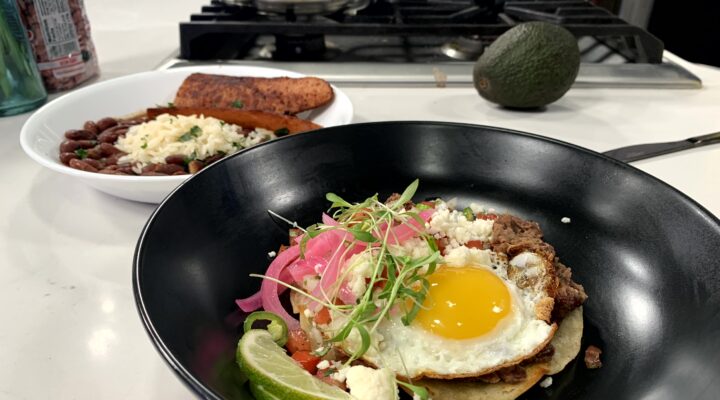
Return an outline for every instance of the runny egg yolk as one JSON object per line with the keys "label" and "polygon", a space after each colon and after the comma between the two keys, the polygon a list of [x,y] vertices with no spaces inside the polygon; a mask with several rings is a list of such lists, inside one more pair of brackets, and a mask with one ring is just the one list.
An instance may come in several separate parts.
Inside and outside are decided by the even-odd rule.
{"label": "runny egg yolk", "polygon": [[460,267],[451,267],[443,266],[428,277],[430,287],[424,302],[423,307],[413,321],[425,329],[435,334],[446,338],[457,339],[467,339],[481,336],[490,332],[510,313],[512,302],[508,288],[500,278],[488,269],[479,267],[466,266]]}

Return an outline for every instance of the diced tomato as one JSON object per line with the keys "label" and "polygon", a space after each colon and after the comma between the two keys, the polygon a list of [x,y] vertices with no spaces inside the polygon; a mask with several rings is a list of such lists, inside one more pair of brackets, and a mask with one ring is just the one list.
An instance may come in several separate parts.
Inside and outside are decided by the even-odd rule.
{"label": "diced tomato", "polygon": [[315,314],[314,318],[314,322],[319,325],[323,325],[328,324],[331,320],[331,316],[328,308],[324,307],[323,307]]}
{"label": "diced tomato", "polygon": [[479,213],[475,216],[479,219],[490,220],[497,220],[498,216],[496,214],[490,213],[486,214],[482,213]]}
{"label": "diced tomato", "polygon": [[442,256],[443,253],[444,255],[444,251],[446,247],[446,243],[445,240],[441,239],[440,240],[436,239],[435,240],[438,250]]}
{"label": "diced tomato", "polygon": [[336,386],[343,390],[348,390],[344,382],[337,381],[330,376],[331,373],[336,372],[332,369],[326,369],[324,370],[318,370],[315,376],[322,381],[328,384]]}
{"label": "diced tomato", "polygon": [[484,244],[483,241],[479,240],[471,240],[466,243],[465,246],[469,248],[483,249],[484,248]]}
{"label": "diced tomato", "polygon": [[290,353],[295,353],[300,351],[304,351],[308,352],[312,350],[310,341],[307,335],[303,330],[298,328],[299,329],[293,329],[288,332],[288,339],[286,345],[285,345]]}
{"label": "diced tomato", "polygon": [[315,356],[308,351],[300,351],[293,353],[291,357],[306,370],[312,374],[317,374],[317,364],[321,361],[320,357]]}

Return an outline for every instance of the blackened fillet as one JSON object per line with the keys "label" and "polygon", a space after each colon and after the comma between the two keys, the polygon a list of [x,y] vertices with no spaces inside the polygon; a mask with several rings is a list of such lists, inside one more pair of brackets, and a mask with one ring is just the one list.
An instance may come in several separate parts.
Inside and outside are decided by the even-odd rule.
{"label": "blackened fillet", "polygon": [[187,77],[178,90],[174,103],[176,107],[238,108],[245,110],[257,110],[279,114],[296,114],[303,111],[319,107],[328,103],[333,99],[334,95],[332,88],[326,81],[316,77],[293,78],[284,77],[274,78],[265,78],[243,77],[194,73]]}

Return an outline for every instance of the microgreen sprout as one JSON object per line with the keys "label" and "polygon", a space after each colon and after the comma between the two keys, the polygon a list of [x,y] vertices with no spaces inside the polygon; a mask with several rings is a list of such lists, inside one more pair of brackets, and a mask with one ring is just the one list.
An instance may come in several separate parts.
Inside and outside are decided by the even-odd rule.
{"label": "microgreen sprout", "polygon": [[[417,191],[419,181],[415,180],[395,199],[386,203],[379,201],[377,193],[359,203],[352,204],[336,194],[328,193],[325,198],[331,202],[330,210],[334,225],[315,224],[304,229],[300,245],[300,257],[304,257],[306,247],[310,240],[325,232],[335,230],[348,233],[339,247],[332,253],[331,260],[346,262],[352,248],[355,253],[371,260],[372,270],[364,293],[357,299],[355,304],[345,305],[338,301],[338,294],[348,271],[341,269],[337,277],[320,276],[320,296],[305,291],[272,278],[264,277],[287,287],[335,313],[333,319],[341,323],[333,327],[334,336],[329,339],[330,344],[342,342],[352,336],[359,340],[359,345],[353,346],[348,363],[363,356],[372,346],[371,338],[383,320],[399,315],[403,324],[409,325],[421,310],[430,286],[427,277],[434,272],[440,259],[440,253],[434,238],[425,231],[425,220],[420,216],[418,208],[404,208]],[[424,240],[427,246],[427,255],[413,258],[395,250],[401,241],[396,230],[400,227],[411,230],[412,236]],[[267,212],[296,228],[297,224],[273,212]],[[329,290],[323,290],[323,279],[334,279]]]}

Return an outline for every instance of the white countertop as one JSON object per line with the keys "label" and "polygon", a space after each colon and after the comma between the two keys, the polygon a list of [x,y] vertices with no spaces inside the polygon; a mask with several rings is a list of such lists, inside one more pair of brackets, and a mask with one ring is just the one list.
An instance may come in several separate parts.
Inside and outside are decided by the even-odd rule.
{"label": "white countertop", "polygon": [[[26,157],[19,146],[18,133],[28,114],[0,119],[0,345],[0,399],[142,399],[191,398],[191,393],[176,378],[152,346],[136,313],[131,286],[132,255],[139,232],[155,206],[116,199],[41,167]],[[702,90],[573,89],[543,113],[522,113],[503,110],[482,100],[473,89],[381,89],[343,88],[355,105],[356,122],[391,120],[439,120],[494,125],[541,134],[601,151],[635,143],[676,140],[720,130],[720,69],[688,65],[705,82]],[[86,0],[104,79],[154,68],[178,46],[177,23],[199,8],[205,1]],[[720,172],[720,146],[715,145],[635,163],[637,167],[675,186],[714,213],[720,216],[720,187],[716,173]]]}

